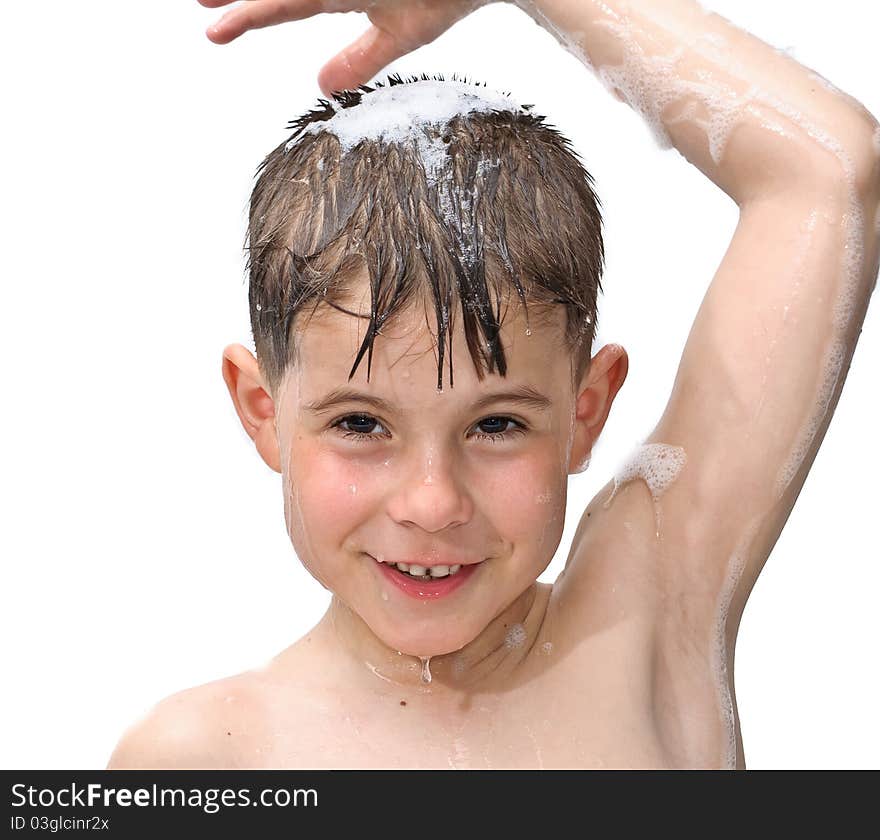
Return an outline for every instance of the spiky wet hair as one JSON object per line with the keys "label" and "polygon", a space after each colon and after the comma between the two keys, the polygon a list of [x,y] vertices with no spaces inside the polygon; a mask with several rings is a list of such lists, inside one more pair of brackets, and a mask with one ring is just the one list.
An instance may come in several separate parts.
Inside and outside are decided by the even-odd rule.
{"label": "spiky wet hair", "polygon": [[[506,376],[507,363],[498,332],[514,289],[530,324],[530,312],[543,322],[560,304],[566,308],[565,346],[571,357],[572,380],[575,385],[588,367],[597,323],[597,300],[604,263],[600,202],[592,188],[593,178],[581,164],[566,137],[529,110],[534,106],[458,114],[444,124],[423,124],[425,140],[444,143],[446,154],[439,172],[431,165],[429,175],[414,137],[402,142],[363,139],[346,152],[336,135],[316,124],[330,120],[338,110],[358,107],[364,95],[386,86],[380,82],[331,94],[336,104],[320,98],[318,107],[289,122],[294,134],[271,152],[256,170],[246,241],[250,317],[259,364],[273,396],[297,351],[301,311],[324,304],[370,321],[348,378],[353,377],[366,352],[368,381],[374,338],[392,317],[411,303],[431,301],[437,317],[438,387],[442,389],[445,348],[449,340],[450,386],[454,386],[451,352],[454,315],[460,307],[468,349],[480,380],[487,369]],[[370,289],[370,313],[356,313],[343,305],[367,276]],[[386,77],[388,87],[424,81],[444,82],[442,74]]]}

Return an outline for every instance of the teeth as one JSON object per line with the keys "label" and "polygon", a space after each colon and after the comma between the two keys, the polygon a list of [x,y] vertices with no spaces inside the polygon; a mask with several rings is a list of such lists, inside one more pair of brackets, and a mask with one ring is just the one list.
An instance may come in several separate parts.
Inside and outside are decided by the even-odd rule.
{"label": "teeth", "polygon": [[431,567],[427,567],[416,564],[398,563],[390,563],[389,561],[388,565],[393,566],[400,570],[418,579],[427,580],[449,576],[456,574],[462,568],[461,564],[456,564],[451,566],[445,565],[440,565]]}

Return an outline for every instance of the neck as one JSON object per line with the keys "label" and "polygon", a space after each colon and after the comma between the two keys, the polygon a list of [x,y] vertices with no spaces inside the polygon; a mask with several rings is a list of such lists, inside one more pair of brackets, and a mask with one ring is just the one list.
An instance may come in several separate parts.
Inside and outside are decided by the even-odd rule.
{"label": "neck", "polygon": [[535,582],[492,620],[479,635],[461,649],[450,653],[429,657],[419,657],[405,654],[391,648],[375,635],[362,619],[335,595],[318,628],[336,648],[342,650],[352,667],[361,672],[364,680],[379,685],[383,682],[416,689],[424,693],[475,691],[503,681],[525,658],[541,628],[551,587]]}

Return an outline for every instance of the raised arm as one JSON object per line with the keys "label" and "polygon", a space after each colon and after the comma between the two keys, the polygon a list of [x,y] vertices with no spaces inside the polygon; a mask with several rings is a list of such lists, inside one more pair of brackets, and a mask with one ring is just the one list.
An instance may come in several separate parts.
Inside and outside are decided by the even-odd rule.
{"label": "raised arm", "polygon": [[583,61],[619,99],[629,104],[645,118],[662,147],[674,146],[741,206],[750,200],[800,181],[812,172],[816,179],[854,180],[864,199],[876,198],[878,147],[877,121],[862,105],[798,62],[692,0],[516,0],[518,5]]}
{"label": "raised arm", "polygon": [[[688,539],[721,555],[713,559],[721,565],[739,547],[751,582],[776,539],[798,493],[834,410],[877,276],[880,186],[880,126],[862,105],[792,59],[691,0],[522,0],[520,5],[590,66],[610,89],[644,115],[661,144],[674,146],[740,206],[740,223],[694,322],[667,409],[648,441],[683,447],[687,464],[660,500],[664,511],[680,505]],[[694,574],[706,575],[708,557],[695,558]]]}
{"label": "raised arm", "polygon": [[[652,495],[646,482],[632,480],[618,488],[610,507],[610,485],[585,513],[565,572],[588,581],[587,516],[605,508],[608,516],[641,524],[645,573],[662,588],[656,623],[676,635],[703,638],[722,684],[731,689],[733,645],[745,601],[798,496],[837,403],[877,277],[880,187],[880,128],[866,108],[800,64],[690,0],[539,0],[519,4],[598,74],[607,87],[644,116],[662,145],[673,145],[736,202],[741,212],[735,234],[694,321],[666,410],[645,443],[648,447],[625,473],[638,476],[663,452],[678,469],[676,479]],[[722,702],[732,732],[734,713],[730,694]]]}

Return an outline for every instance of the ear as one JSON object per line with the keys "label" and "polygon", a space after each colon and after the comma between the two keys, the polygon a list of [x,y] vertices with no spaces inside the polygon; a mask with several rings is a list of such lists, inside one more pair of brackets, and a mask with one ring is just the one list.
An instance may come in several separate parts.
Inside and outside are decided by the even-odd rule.
{"label": "ear", "polygon": [[265,384],[256,359],[252,353],[240,344],[233,344],[224,349],[222,363],[222,373],[238,416],[246,432],[254,442],[260,455],[269,467],[277,472],[281,472],[280,455],[276,432],[274,403]]}
{"label": "ear", "polygon": [[572,473],[581,472],[589,458],[593,447],[605,424],[613,402],[628,374],[628,356],[622,345],[610,344],[602,348],[592,359],[588,370],[579,386],[576,405],[575,430],[568,471]]}

